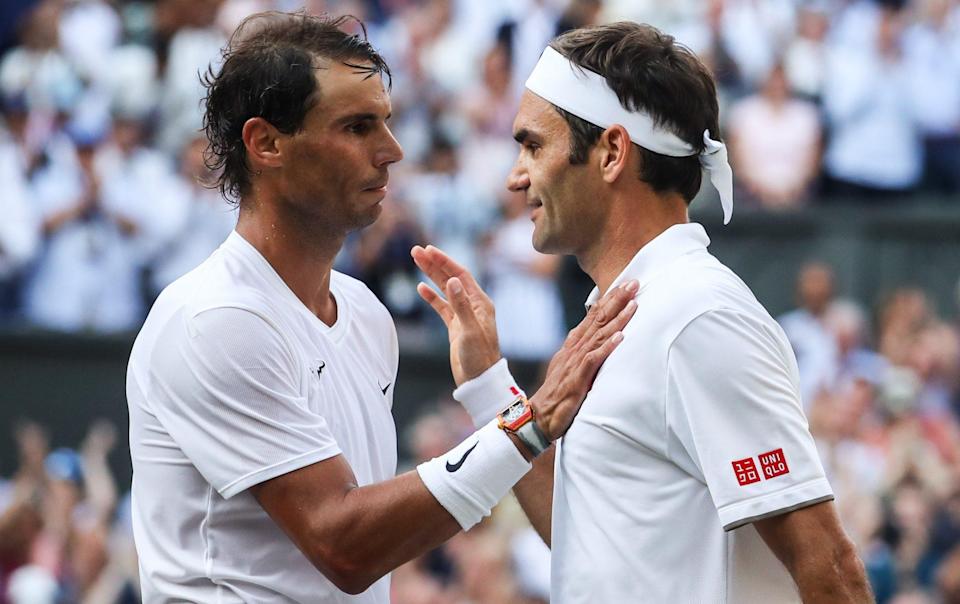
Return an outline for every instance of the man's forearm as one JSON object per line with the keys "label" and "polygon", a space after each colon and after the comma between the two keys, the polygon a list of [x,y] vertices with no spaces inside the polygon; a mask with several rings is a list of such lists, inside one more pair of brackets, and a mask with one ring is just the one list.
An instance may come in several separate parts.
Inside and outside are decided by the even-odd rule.
{"label": "man's forearm", "polygon": [[865,569],[852,544],[846,540],[830,555],[795,565],[790,571],[798,587],[802,600],[806,604],[863,604],[875,602],[866,574]]}
{"label": "man's forearm", "polygon": [[551,445],[548,449],[533,461],[533,468],[514,488],[514,493],[532,525],[547,545],[551,545],[551,528],[554,472],[555,450],[555,445]]}
{"label": "man's forearm", "polygon": [[450,513],[434,498],[415,471],[411,471],[387,481],[351,490],[344,497],[342,506],[350,511],[334,530],[338,533],[321,540],[336,549],[328,554],[336,560],[336,573],[362,590],[397,567],[437,547],[462,529]]}

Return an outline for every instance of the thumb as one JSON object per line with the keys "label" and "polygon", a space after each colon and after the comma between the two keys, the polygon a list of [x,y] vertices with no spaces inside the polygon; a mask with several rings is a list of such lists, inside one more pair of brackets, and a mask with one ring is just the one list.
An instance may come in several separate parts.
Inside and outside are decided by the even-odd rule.
{"label": "thumb", "polygon": [[454,313],[464,327],[472,327],[477,326],[478,322],[467,294],[460,279],[456,277],[452,277],[447,281],[446,288],[447,298],[452,306]]}

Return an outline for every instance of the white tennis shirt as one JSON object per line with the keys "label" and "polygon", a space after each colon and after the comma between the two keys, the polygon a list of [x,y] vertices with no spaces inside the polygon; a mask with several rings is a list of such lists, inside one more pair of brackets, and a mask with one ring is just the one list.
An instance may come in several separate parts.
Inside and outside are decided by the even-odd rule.
{"label": "white tennis shirt", "polygon": [[127,379],[133,483],[133,518],[144,602],[232,602],[388,603],[390,579],[385,577],[356,597],[341,592],[316,570],[246,489],[265,480],[343,453],[361,486],[393,478],[396,468],[396,436],[391,409],[398,359],[396,332],[388,311],[362,283],[334,271],[330,287],[338,308],[337,323],[328,327],[307,309],[252,245],[234,232],[207,261],[162,291],[132,348]]}
{"label": "white tennis shirt", "polygon": [[[552,536],[552,603],[621,603],[684,604],[800,602],[790,574],[760,538],[751,521],[833,498],[800,404],[796,361],[783,331],[758,302],[744,283],[706,250],[709,240],[700,224],[675,225],[643,247],[613,284],[639,279],[638,310],[624,330],[625,339],[604,363],[575,421],[561,441],[556,460]],[[599,298],[595,289],[587,304]]]}

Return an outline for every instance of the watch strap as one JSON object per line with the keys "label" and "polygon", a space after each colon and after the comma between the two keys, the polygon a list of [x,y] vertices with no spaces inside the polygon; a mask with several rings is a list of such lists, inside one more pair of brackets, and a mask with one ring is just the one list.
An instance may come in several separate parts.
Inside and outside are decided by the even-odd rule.
{"label": "watch strap", "polygon": [[514,432],[520,440],[529,450],[534,457],[538,456],[546,450],[550,445],[550,441],[546,436],[539,428],[534,418],[519,427],[515,432]]}

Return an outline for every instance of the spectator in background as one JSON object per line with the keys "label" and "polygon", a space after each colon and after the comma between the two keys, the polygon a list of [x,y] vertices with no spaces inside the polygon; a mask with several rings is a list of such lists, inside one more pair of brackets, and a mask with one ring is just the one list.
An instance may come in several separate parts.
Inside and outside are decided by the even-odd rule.
{"label": "spectator in background", "polygon": [[461,183],[471,191],[473,199],[469,204],[480,203],[479,207],[473,210],[466,210],[467,202],[462,202],[460,212],[468,211],[472,214],[482,213],[487,223],[482,225],[483,230],[487,230],[496,211],[496,201],[502,188],[502,183],[510,169],[515,153],[512,137],[512,122],[518,102],[516,91],[511,88],[511,59],[508,45],[504,42],[498,42],[491,47],[484,57],[480,82],[460,96],[458,102],[468,123],[467,133],[458,146],[458,164],[457,173],[462,176]]}
{"label": "spectator in background", "polygon": [[[403,197],[410,200],[410,207],[423,230],[424,239],[444,249],[457,250],[458,256],[466,268],[474,270],[479,268],[478,254],[481,236],[492,228],[496,220],[495,202],[482,194],[462,167],[456,147],[449,139],[438,132],[432,138],[429,152],[424,161],[422,169],[400,178]],[[477,141],[471,141],[466,146],[478,145]]]}
{"label": "spectator in background", "polygon": [[166,202],[170,198],[173,173],[166,156],[141,145],[141,123],[136,117],[118,114],[114,125],[94,115],[86,123],[78,118],[68,127],[76,147],[76,161],[66,166],[51,166],[37,175],[36,200],[42,217],[45,240],[44,250],[26,289],[25,311],[29,320],[42,327],[68,331],[91,329],[105,332],[132,329],[143,319],[145,308],[141,286],[141,272],[169,231],[171,223]]}
{"label": "spectator in background", "polygon": [[199,75],[211,67],[216,71],[220,60],[220,49],[226,44],[227,38],[225,32],[216,27],[217,12],[221,3],[217,0],[166,0],[157,3],[156,18],[157,32],[161,49],[159,63],[162,67],[157,138],[157,146],[173,157],[195,134],[197,125],[202,119],[201,102],[205,94]]}
{"label": "spectator in background", "polygon": [[[901,44],[905,15],[898,9],[885,6],[878,9],[878,17],[873,21],[863,17],[863,23],[876,23],[875,27],[868,29],[869,43],[864,46],[849,43],[837,46],[831,54],[824,90],[824,106],[831,133],[825,156],[825,167],[828,179],[826,191],[831,194],[873,201],[898,199],[915,188],[921,177],[922,153],[915,115],[914,95],[922,92],[912,90],[908,63],[904,62]],[[859,10],[861,2],[853,5],[848,11]]]}
{"label": "spectator in background", "polygon": [[911,78],[910,87],[916,91],[917,115],[922,134],[925,154],[925,179],[929,190],[944,194],[960,194],[960,5],[950,0],[918,0],[922,18],[908,29],[904,42],[904,56]]}
{"label": "spectator in background", "polygon": [[71,108],[82,90],[82,84],[73,68],[59,49],[58,27],[61,11],[61,3],[57,0],[43,0],[32,11],[25,20],[21,36],[21,44],[5,54],[0,62],[0,91],[6,95],[25,94],[27,106],[37,113],[37,120],[50,120],[56,112]]}
{"label": "spectator in background", "polygon": [[487,247],[485,259],[486,288],[496,310],[497,329],[501,351],[508,360],[540,362],[547,360],[564,340],[563,312],[555,278],[561,257],[537,253],[532,244],[534,226],[529,216],[525,191],[503,193],[502,207],[504,220],[495,230]]}
{"label": "spectator in background", "polygon": [[832,385],[836,377],[837,353],[836,343],[824,323],[824,315],[834,295],[834,277],[832,269],[823,263],[813,262],[802,267],[797,278],[797,296],[798,308],[778,317],[778,321],[784,330],[796,355],[800,373],[800,392],[804,406],[808,410],[817,396]]}
{"label": "spectator in background", "polygon": [[151,267],[151,288],[154,297],[166,286],[201,263],[223,242],[235,226],[237,217],[235,209],[226,203],[215,186],[215,177],[204,163],[204,153],[207,143],[206,136],[196,135],[186,146],[181,154],[176,189],[169,198],[160,202],[170,206],[170,213],[173,219],[172,234],[155,257]]}
{"label": "spectator in background", "polygon": [[820,103],[827,64],[828,50],[826,40],[830,25],[827,0],[814,0],[801,4],[798,8],[796,36],[787,43],[783,59],[786,76],[792,91],[802,98]]}
{"label": "spectator in background", "polygon": [[387,199],[382,203],[383,209],[377,221],[353,237],[350,244],[353,264],[344,268],[348,273],[364,282],[390,312],[393,318],[398,321],[418,319],[423,309],[415,287],[419,281],[417,268],[410,254],[411,247],[425,243],[425,237],[418,223],[413,217],[406,202],[395,197]]}
{"label": "spectator in background", "polygon": [[105,459],[115,444],[115,429],[111,424],[101,421],[91,425],[79,452],[62,447],[49,454],[46,435],[39,426],[29,423],[18,426],[16,433],[20,458],[20,466],[5,499],[0,497],[0,602],[15,604],[74,602],[84,604],[118,603],[123,581],[104,572],[110,562],[109,537],[116,500],[116,489]]}
{"label": "spectator in background", "polygon": [[39,224],[30,200],[29,189],[22,160],[15,141],[0,129],[0,181],[4,189],[0,197],[0,269],[0,324],[10,320],[19,308],[19,279],[22,269],[32,260],[38,249],[40,239]]}
{"label": "spectator in background", "polygon": [[727,128],[734,172],[748,196],[767,209],[780,209],[797,206],[805,201],[818,174],[821,136],[819,118],[816,108],[812,103],[790,97],[783,66],[777,63],[767,77],[760,94],[745,98],[731,107]]}

